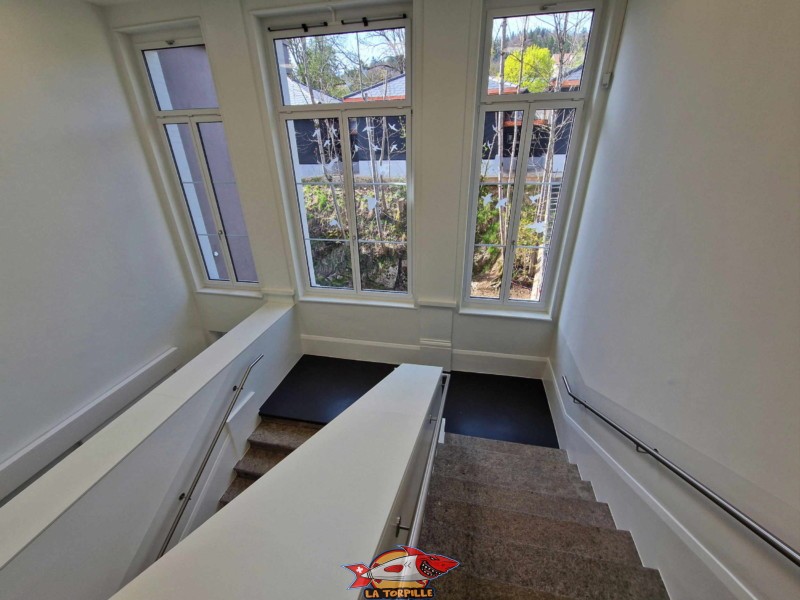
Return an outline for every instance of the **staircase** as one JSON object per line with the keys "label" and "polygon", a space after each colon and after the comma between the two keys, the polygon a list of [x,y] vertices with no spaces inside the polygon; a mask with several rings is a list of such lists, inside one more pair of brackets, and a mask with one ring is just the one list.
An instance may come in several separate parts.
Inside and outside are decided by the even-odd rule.
{"label": "staircase", "polygon": [[438,445],[419,545],[425,551],[452,557],[462,565],[434,582],[437,599],[549,600],[668,600],[659,572],[642,566],[629,532],[617,530],[607,505],[596,501],[590,482],[582,481],[575,465],[569,463],[563,450],[450,434],[446,434],[445,444]]}
{"label": "staircase", "polygon": [[220,508],[230,502],[253,483],[321,429],[323,425],[302,421],[298,421],[269,417],[262,417],[262,422],[249,438],[250,447],[247,453],[235,466],[236,477],[220,500]]}

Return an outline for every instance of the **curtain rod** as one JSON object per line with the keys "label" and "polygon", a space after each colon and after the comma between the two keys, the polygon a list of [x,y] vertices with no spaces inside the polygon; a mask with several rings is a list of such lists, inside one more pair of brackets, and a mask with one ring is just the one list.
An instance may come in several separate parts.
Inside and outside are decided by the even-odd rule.
{"label": "curtain rod", "polygon": [[[407,14],[403,13],[400,15],[375,18],[364,17],[351,20],[341,20],[341,25],[363,24],[366,28],[371,23],[400,20],[407,18]],[[326,21],[313,24],[302,23],[298,25],[294,25],[282,27],[267,27],[268,32],[277,32],[299,30],[308,33],[309,29],[316,28],[326,27],[330,24]]]}
{"label": "curtain rod", "polygon": [[295,26],[279,27],[277,28],[269,27],[266,29],[270,32],[277,32],[294,30],[301,29],[307,33],[311,28],[328,27],[328,21],[324,21],[316,24],[309,24],[303,23],[299,25]]}

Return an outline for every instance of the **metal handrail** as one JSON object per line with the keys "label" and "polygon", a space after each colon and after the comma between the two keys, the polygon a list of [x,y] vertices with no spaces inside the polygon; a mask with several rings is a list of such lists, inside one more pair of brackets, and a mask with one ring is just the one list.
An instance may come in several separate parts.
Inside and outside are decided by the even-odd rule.
{"label": "metal handrail", "polygon": [[422,516],[424,512],[430,479],[432,472],[434,460],[442,425],[442,417],[445,405],[446,398],[450,380],[450,374],[446,372],[443,376],[444,381],[443,384],[442,399],[440,403],[439,411],[432,441],[429,450],[428,457],[419,496],[409,532],[408,545],[415,547],[419,538],[422,522]]}
{"label": "metal handrail", "polygon": [[184,513],[206,466],[225,426],[228,418],[236,403],[252,370],[258,362],[264,358],[264,354],[260,354],[247,368],[238,386],[234,386],[233,390],[235,393],[230,402],[211,442],[187,492],[181,494],[180,498],[182,501],[180,508],[161,547],[157,556],[157,559],[161,558],[165,553]]}
{"label": "metal handrail", "polygon": [[574,402],[581,405],[603,421],[635,445],[637,452],[647,454],[656,460],[731,516],[797,566],[800,566],[800,553],[698,480],[671,461],[660,454],[657,449],[653,448],[615,422],[598,411],[573,393],[566,376],[561,375],[568,394]]}

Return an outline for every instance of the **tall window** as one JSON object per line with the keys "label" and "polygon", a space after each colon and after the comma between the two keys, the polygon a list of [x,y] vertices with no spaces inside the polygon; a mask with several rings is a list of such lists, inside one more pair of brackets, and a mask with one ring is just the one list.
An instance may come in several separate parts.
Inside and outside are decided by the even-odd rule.
{"label": "tall window", "polygon": [[279,90],[275,90],[289,178],[297,201],[298,231],[305,255],[309,289],[347,290],[357,293],[407,293],[409,289],[408,247],[410,94],[407,55],[407,19],[379,18],[365,24],[360,17],[356,26],[346,20],[335,23],[324,21],[309,26],[268,27],[268,38],[273,49]]}
{"label": "tall window", "polygon": [[240,284],[244,287],[258,283],[257,276],[233,171],[211,71],[204,44],[140,48],[151,88],[155,117],[173,161],[176,180],[181,189],[187,216],[196,240],[196,253],[204,275],[204,285],[227,287]]}
{"label": "tall window", "polygon": [[489,11],[484,50],[479,121],[479,143],[476,153],[472,191],[472,236],[469,244],[467,298],[474,304],[541,306],[553,275],[549,266],[554,258],[563,225],[564,199],[569,188],[573,159],[573,141],[581,125],[581,115],[588,81],[593,81],[594,48],[597,44],[591,35],[597,8],[588,3],[585,8],[566,10],[555,7],[537,11]]}

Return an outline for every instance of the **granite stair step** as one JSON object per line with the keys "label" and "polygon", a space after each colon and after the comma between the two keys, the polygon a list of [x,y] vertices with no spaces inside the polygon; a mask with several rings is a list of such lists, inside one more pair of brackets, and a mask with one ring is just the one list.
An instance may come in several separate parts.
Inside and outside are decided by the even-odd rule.
{"label": "granite stair step", "polygon": [[530,458],[466,447],[447,444],[439,444],[434,463],[434,472],[439,475],[488,485],[520,489],[561,496],[581,498],[587,500],[595,500],[591,484],[581,480],[577,467],[565,461],[550,460],[533,463]]}
{"label": "granite stair step", "polygon": [[243,477],[237,475],[237,476],[228,488],[220,500],[221,505],[226,505],[256,481],[255,479]]}
{"label": "granite stair step", "polygon": [[569,463],[564,457],[554,457],[548,454],[541,455],[534,457],[517,455],[466,446],[449,444],[444,444],[439,446],[436,457],[442,462],[486,466],[495,469],[507,471],[519,471],[523,473],[534,472],[542,476],[567,479],[580,482],[581,478],[576,465]]}
{"label": "granite stair step", "polygon": [[490,485],[448,477],[435,473],[430,480],[429,494],[448,500],[458,500],[466,503],[578,523],[603,528],[616,529],[608,504],[572,497],[557,496],[531,491]]}
{"label": "granite stair step", "polygon": [[554,448],[482,438],[451,433],[445,433],[445,444],[485,450],[521,456],[525,456],[541,460],[552,460],[562,462],[568,462],[566,451]]}
{"label": "granite stair step", "polygon": [[280,418],[268,417],[263,419],[254,432],[248,438],[250,446],[246,454],[235,466],[236,477],[220,500],[219,505],[221,507],[229,503],[245,490],[256,480],[272,468],[321,429],[325,425],[301,421]]}
{"label": "granite stair step", "polygon": [[287,456],[290,452],[284,449],[265,448],[257,447],[251,447],[243,458],[237,462],[234,468],[237,474],[242,477],[253,479],[257,479],[263,475]]}
{"label": "granite stair step", "polygon": [[641,565],[637,551],[629,532],[592,526],[463,502],[429,495],[427,500],[423,528],[429,538],[437,541],[429,547],[436,549],[430,551],[441,552],[438,545],[447,540],[454,530],[468,529],[473,535],[489,540],[494,539],[517,543],[532,551],[537,548],[547,551],[569,553],[587,558],[637,566]]}
{"label": "granite stair step", "polygon": [[572,600],[566,597],[552,594],[534,589],[522,587],[504,582],[476,577],[469,575],[460,567],[433,581],[431,585],[435,590],[435,597],[439,600],[463,600],[467,599],[488,600]]}
{"label": "granite stair step", "polygon": [[265,418],[251,435],[249,441],[252,447],[283,449],[291,451],[296,449],[321,429],[322,425],[307,422],[276,418]]}
{"label": "granite stair step", "polygon": [[[437,598],[485,598],[516,600],[547,600],[567,598],[571,600],[669,600],[658,571],[635,564],[628,564],[588,557],[546,548],[533,547],[510,540],[471,534],[461,530],[451,529],[447,531],[423,531],[420,545],[460,561],[458,568],[434,582]],[[478,592],[482,587],[485,591],[485,597]]]}

